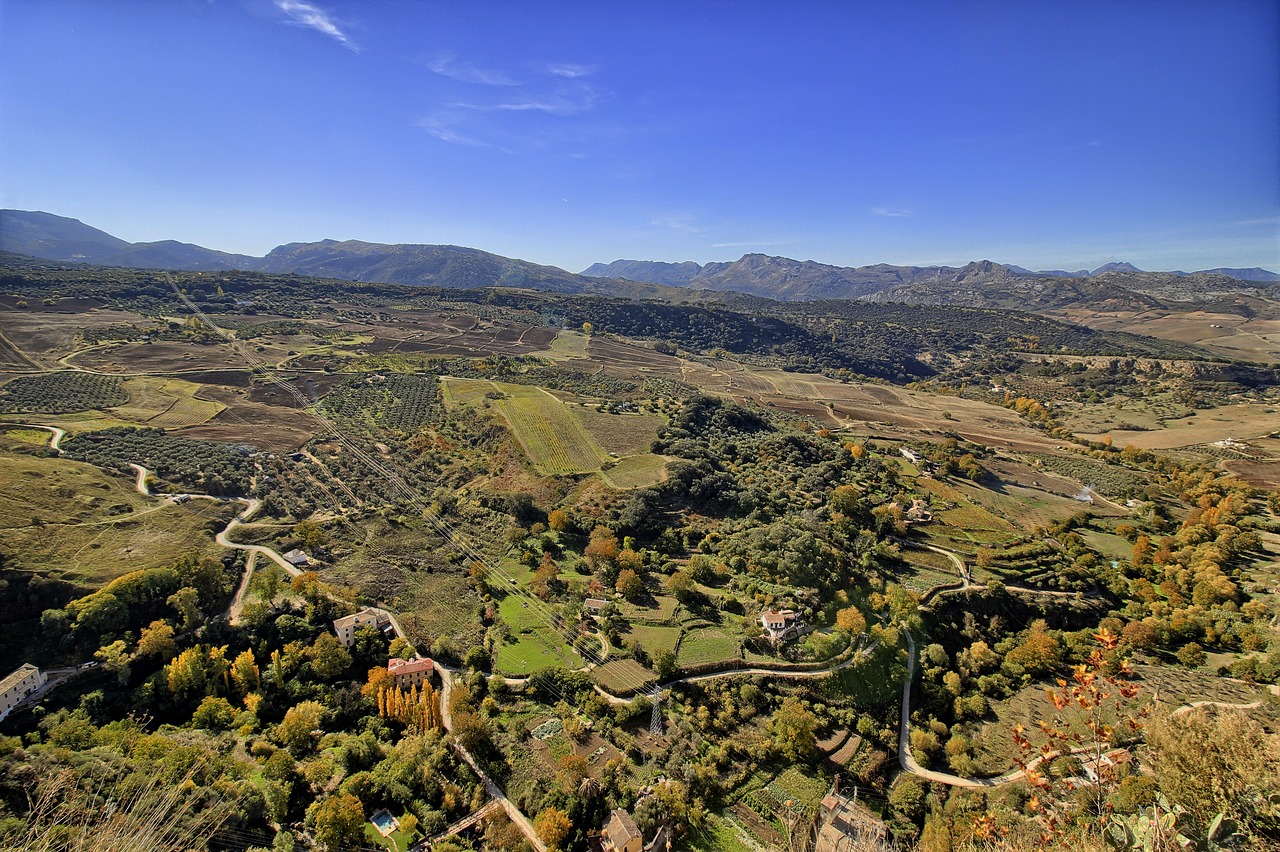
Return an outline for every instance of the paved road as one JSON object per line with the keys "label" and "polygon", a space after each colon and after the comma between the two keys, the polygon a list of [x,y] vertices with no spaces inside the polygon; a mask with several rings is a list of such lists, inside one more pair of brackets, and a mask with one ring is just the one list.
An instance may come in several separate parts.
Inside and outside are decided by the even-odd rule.
{"label": "paved road", "polygon": [[50,448],[57,452],[61,452],[60,444],[67,434],[65,430],[58,427],[34,424],[10,424],[15,427],[22,428],[28,428],[48,431],[52,433],[49,445]]}

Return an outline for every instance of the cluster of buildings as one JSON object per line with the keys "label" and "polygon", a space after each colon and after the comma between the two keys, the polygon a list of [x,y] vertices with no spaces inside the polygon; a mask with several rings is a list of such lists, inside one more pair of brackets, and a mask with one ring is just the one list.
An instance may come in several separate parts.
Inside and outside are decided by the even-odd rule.
{"label": "cluster of buildings", "polygon": [[[334,631],[340,643],[347,648],[354,647],[357,630],[361,627],[371,627],[391,637],[396,634],[395,626],[386,611],[366,607],[355,613],[333,620]],[[405,690],[415,687],[420,687],[431,680],[434,670],[433,659],[414,656],[410,659],[392,658],[388,663],[387,668],[395,686]]]}

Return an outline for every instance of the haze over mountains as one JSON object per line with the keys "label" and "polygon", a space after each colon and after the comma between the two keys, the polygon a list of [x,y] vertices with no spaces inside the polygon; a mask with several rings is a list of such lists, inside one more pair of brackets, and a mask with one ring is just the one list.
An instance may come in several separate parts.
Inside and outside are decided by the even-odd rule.
{"label": "haze over mountains", "polygon": [[701,264],[629,260],[594,265],[580,274],[466,247],[326,240],[281,245],[262,257],[228,253],[176,241],[130,243],[77,220],[42,212],[0,210],[0,250],[47,259],[113,266],[204,271],[239,270],[310,275],[358,281],[463,288],[493,286],[685,301],[738,293],[785,301],[844,299],[1041,310],[1083,303],[1141,310],[1169,301],[1184,302],[1239,294],[1276,298],[1280,275],[1263,269],[1217,269],[1194,272],[1145,272],[1127,263],[1111,263],[1094,270],[1036,272],[983,259],[958,267],[871,265],[852,268],[750,253],[736,261]]}

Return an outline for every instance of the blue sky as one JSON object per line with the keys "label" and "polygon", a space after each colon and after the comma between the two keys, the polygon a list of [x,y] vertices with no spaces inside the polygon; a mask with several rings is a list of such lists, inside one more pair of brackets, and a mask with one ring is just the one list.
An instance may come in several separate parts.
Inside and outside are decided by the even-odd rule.
{"label": "blue sky", "polygon": [[0,206],[69,215],[132,241],[171,238],[259,256],[279,243],[327,238],[459,244],[572,269],[615,259],[726,261],[754,251],[843,265],[959,263],[984,258],[1036,268],[1080,268],[1123,259],[1154,270],[1259,265],[1280,271],[1280,3],[1263,2],[1035,2],[560,2],[265,0],[0,0]]}

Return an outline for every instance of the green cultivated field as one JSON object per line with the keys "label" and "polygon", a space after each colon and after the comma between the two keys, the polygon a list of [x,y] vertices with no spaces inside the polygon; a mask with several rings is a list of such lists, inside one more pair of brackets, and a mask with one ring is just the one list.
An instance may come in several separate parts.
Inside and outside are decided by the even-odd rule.
{"label": "green cultivated field", "polygon": [[556,631],[544,623],[540,616],[542,612],[524,596],[510,595],[499,604],[499,615],[513,633],[513,640],[499,646],[494,667],[504,673],[517,676],[531,674],[546,668],[557,666],[576,668],[583,665],[582,660]]}
{"label": "green cultivated field", "polygon": [[650,656],[662,651],[675,651],[680,639],[682,630],[678,627],[670,627],[633,624],[629,631],[623,637],[624,644],[629,644],[633,641],[638,641]]}
{"label": "green cultivated field", "polygon": [[600,475],[606,483],[617,490],[623,490],[653,486],[666,478],[666,466],[669,459],[664,456],[645,454],[622,459]]}
{"label": "green cultivated field", "polygon": [[[507,423],[517,441],[535,468],[544,475],[567,475],[597,472],[609,458],[574,414],[557,398],[536,387],[505,383],[447,378],[443,380],[446,404],[450,406],[490,403]],[[489,400],[485,398],[488,393],[502,393],[502,398]]]}
{"label": "green cultivated field", "polygon": [[706,628],[691,631],[682,638],[677,654],[677,663],[681,666],[689,666],[740,659],[741,649],[739,639],[718,628]]}

